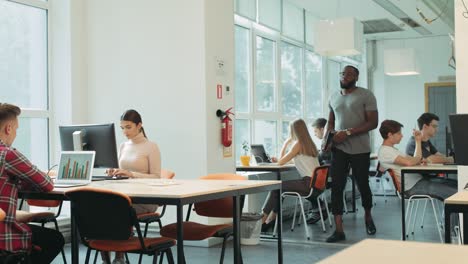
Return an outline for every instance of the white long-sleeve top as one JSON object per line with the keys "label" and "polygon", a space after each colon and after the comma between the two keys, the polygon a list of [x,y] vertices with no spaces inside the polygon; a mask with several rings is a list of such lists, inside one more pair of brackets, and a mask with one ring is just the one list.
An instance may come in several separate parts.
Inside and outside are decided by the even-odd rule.
{"label": "white long-sleeve top", "polygon": [[142,135],[144,133],[139,133],[136,137],[125,142],[120,145],[119,160],[119,168],[128,170],[132,172],[135,178],[161,178],[161,157],[159,148],[156,143],[150,141]]}
{"label": "white long-sleeve top", "polygon": [[[161,178],[161,157],[159,148],[157,144],[148,140],[148,139],[144,137],[143,133],[139,133],[136,137],[125,142],[120,145],[119,160],[119,168],[127,170],[132,172],[134,178]],[[157,210],[158,205],[144,204],[134,204],[133,206],[137,213],[153,212]]]}

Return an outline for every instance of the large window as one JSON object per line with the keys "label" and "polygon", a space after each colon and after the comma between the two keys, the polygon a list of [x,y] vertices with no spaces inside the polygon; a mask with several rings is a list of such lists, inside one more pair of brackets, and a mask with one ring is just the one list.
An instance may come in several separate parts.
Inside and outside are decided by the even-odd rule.
{"label": "large window", "polygon": [[48,33],[47,29],[48,21],[48,5],[47,1],[29,0],[27,1],[0,1],[0,83],[2,91],[0,97],[0,101],[15,104],[22,108],[18,133],[14,146],[16,147],[42,169],[47,169],[49,162],[48,148],[49,144],[49,124],[48,75]]}
{"label": "large window", "polygon": [[251,26],[237,25],[235,31],[235,45],[236,49],[235,74],[236,87],[235,102],[236,115],[235,130],[236,158],[242,154],[241,145],[244,141],[257,144],[263,144],[270,155],[277,156],[284,141],[288,136],[290,122],[297,118],[304,118],[309,125],[313,119],[323,116],[322,69],[322,58],[313,52],[311,47],[283,37],[279,34],[263,31]]}
{"label": "large window", "polygon": [[297,117],[302,116],[302,49],[297,46],[289,44],[286,42],[282,42],[281,51],[281,78],[282,96],[281,100],[282,104],[282,111],[284,116]]}
{"label": "large window", "polygon": [[271,112],[276,111],[275,86],[275,54],[276,48],[275,42],[269,39],[258,36],[256,38],[256,68],[255,66],[256,78],[255,93],[256,110],[260,112]]}

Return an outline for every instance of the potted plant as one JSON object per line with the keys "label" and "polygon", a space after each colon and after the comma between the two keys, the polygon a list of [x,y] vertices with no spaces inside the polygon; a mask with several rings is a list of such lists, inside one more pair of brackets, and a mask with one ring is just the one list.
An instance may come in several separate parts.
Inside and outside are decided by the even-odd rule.
{"label": "potted plant", "polygon": [[242,144],[242,148],[244,152],[244,155],[242,155],[241,154],[240,159],[242,166],[249,166],[250,164],[250,156],[248,152],[250,150],[250,146],[248,142],[246,141],[245,140]]}

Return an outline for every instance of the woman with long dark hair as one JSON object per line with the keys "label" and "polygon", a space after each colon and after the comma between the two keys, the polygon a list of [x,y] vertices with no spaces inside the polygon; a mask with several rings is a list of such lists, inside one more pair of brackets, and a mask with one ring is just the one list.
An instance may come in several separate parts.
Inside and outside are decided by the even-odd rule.
{"label": "woman with long dark hair", "polygon": [[[109,169],[108,174],[113,176],[118,175],[126,176],[130,178],[161,178],[161,157],[159,148],[157,144],[148,140],[144,129],[141,116],[136,110],[131,109],[124,112],[120,119],[120,126],[124,135],[129,140],[120,144],[119,155],[119,168]],[[159,205],[145,204],[132,204],[137,214],[157,211],[156,210]],[[112,264],[124,264],[125,262],[123,253],[116,252],[116,256]],[[103,255],[103,260],[105,264],[105,259]]]}

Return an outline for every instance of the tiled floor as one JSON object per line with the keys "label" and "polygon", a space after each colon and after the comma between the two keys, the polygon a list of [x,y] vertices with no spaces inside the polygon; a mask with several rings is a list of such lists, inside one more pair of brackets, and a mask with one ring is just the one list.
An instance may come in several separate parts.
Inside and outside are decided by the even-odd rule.
{"label": "tiled floor", "polygon": [[[290,231],[290,221],[284,222],[284,263],[314,263],[335,253],[365,238],[374,238],[400,240],[401,224],[400,201],[397,197],[393,196],[387,198],[387,203],[385,203],[383,197],[376,197],[377,204],[373,210],[374,220],[377,227],[377,234],[374,236],[368,236],[365,232],[363,216],[363,211],[360,206],[357,213],[351,213],[344,215],[344,223],[347,239],[344,243],[334,244],[330,244],[324,243],[325,239],[330,235],[332,231],[329,226],[326,233],[323,232],[319,224],[311,225],[306,226],[311,230],[311,240],[307,241],[305,237],[303,225],[296,227],[294,231]],[[242,248],[244,263],[252,263],[256,264],[265,263],[277,263],[277,251],[276,242],[272,241],[262,241],[258,246],[243,246]],[[210,248],[190,247],[185,248],[187,263],[218,263],[220,254],[220,246]],[[410,240],[433,242],[439,243],[439,238],[432,213],[428,208],[423,230],[418,226],[415,227],[415,234],[409,237]],[[229,243],[226,252],[225,263],[233,263],[232,258],[232,244]],[[80,250],[80,263],[84,263],[85,254],[86,252],[84,246]],[[135,255],[130,255],[130,259],[131,263],[137,263],[138,257]],[[59,255],[53,263],[57,264],[62,263],[62,259]],[[150,257],[145,257],[143,263],[151,263]],[[69,255],[71,245],[67,244],[65,250]],[[175,247],[172,253],[176,253]],[[357,200],[359,206],[360,200]]]}

